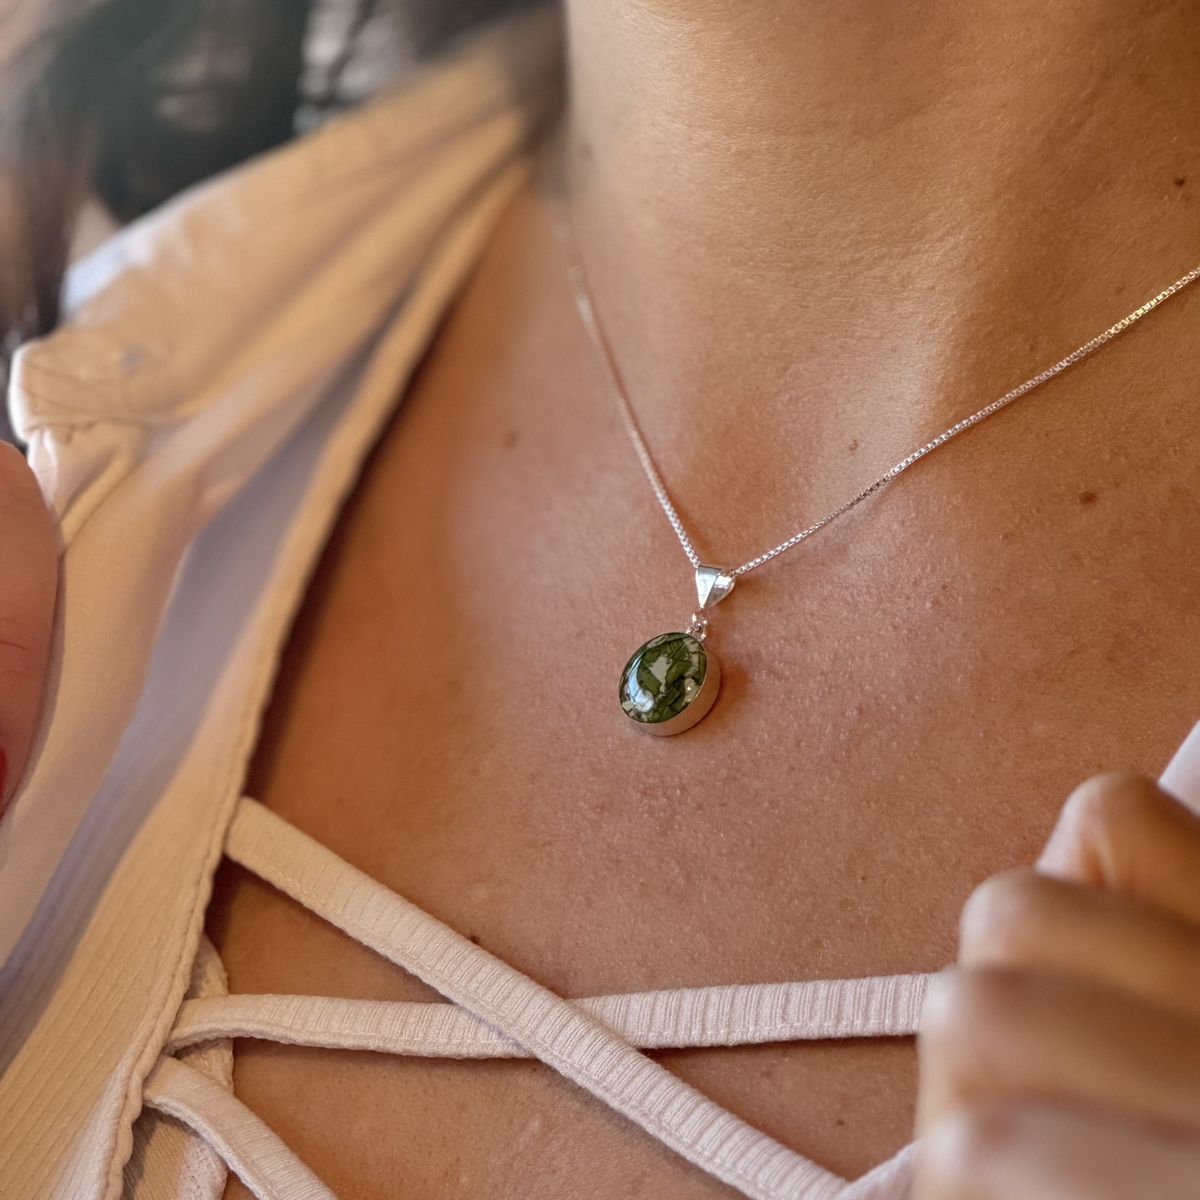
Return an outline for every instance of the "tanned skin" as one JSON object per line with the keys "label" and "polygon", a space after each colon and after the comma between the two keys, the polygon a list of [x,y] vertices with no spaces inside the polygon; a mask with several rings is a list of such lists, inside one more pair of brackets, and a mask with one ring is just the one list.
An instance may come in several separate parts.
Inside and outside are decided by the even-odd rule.
{"label": "tanned skin", "polygon": [[[714,615],[711,638],[724,663],[723,695],[707,720],[677,740],[640,737],[616,707],[618,673],[634,647],[690,614],[691,573],[638,468],[573,309],[544,187],[534,175],[506,214],[346,507],[292,635],[248,786],[251,793],[356,865],[565,996],[669,987],[936,970],[954,959],[959,908],[988,875],[1035,860],[1071,787],[1103,767],[1157,773],[1200,710],[1199,291],[1182,294],[1119,342],[933,456],[850,517],[746,580]],[[571,202],[599,306],[650,444],[706,560],[736,565],[849,497],[917,444],[1073,349],[1200,261],[1200,14],[1188,4],[870,0],[568,0],[573,98],[564,138]],[[538,1064],[429,1062],[239,1042],[235,1089],[341,1197],[691,1200],[731,1194]],[[760,1128],[839,1173],[856,1176],[910,1139],[918,1085],[914,1045],[898,1040],[672,1053],[664,1064]],[[209,924],[236,991],[431,999],[428,989],[228,865],[219,873]],[[38,704],[34,685],[0,726],[11,768],[20,772]],[[32,628],[36,653],[54,605],[43,525],[23,577],[42,579]],[[957,1112],[953,1070],[945,1067],[929,1121]]]}

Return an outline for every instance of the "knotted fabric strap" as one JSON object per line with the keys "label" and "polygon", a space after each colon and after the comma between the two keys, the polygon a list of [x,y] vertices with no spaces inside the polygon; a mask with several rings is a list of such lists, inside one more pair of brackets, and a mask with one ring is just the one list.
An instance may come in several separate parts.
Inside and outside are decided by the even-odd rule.
{"label": "knotted fabric strap", "polygon": [[756,1200],[832,1200],[847,1187],[846,1182],[748,1125],[636,1050],[594,1017],[572,1005],[356,869],[254,801],[241,800],[225,844],[228,856],[372,949],[408,971],[625,1116],[685,1158]]}
{"label": "knotted fabric strap", "polygon": [[[781,984],[736,985],[589,997],[569,1002],[633,1046],[644,1049],[714,1047],[816,1039],[913,1035],[930,976],[913,975]],[[291,995],[235,995],[189,1000],[181,1008],[166,1047],[168,1052],[216,1038],[245,1037],[316,1047],[374,1051],[400,1055],[470,1059],[530,1057],[528,1052],[516,1042],[457,1005],[425,1002],[394,1002]]]}
{"label": "knotted fabric strap", "polygon": [[228,1091],[197,1070],[169,1057],[161,1058],[143,1084],[143,1103],[184,1123],[205,1139],[259,1200],[338,1200],[335,1196],[265,1124]]}

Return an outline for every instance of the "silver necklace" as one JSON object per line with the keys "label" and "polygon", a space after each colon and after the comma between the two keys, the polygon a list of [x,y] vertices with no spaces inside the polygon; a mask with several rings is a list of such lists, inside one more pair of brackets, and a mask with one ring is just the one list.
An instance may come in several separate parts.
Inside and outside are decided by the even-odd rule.
{"label": "silver necklace", "polygon": [[801,543],[862,503],[930,453],[1096,351],[1200,276],[1198,265],[1141,306],[1051,366],[945,430],[903,458],[873,482],[829,513],[765,552],[736,567],[720,567],[703,563],[673,504],[639,426],[591,294],[564,194],[557,188],[553,193],[558,235],[566,253],[568,275],[579,316],[598,357],[625,428],[652,489],[694,571],[699,607],[683,630],[661,634],[638,647],[621,674],[619,698],[622,709],[642,730],[662,736],[683,732],[703,718],[715,702],[720,682],[720,663],[706,642],[708,619],[705,613],[728,596],[739,578]]}

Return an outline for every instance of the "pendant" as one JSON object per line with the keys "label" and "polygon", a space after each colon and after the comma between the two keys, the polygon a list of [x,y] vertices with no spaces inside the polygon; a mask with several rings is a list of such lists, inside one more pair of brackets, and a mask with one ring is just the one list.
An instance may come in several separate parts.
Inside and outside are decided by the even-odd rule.
{"label": "pendant", "polygon": [[[720,685],[720,664],[715,654],[705,646],[707,618],[702,612],[694,615],[686,630],[661,634],[640,646],[626,665],[621,677],[619,695],[622,710],[644,731],[660,737],[683,732],[697,723],[708,713],[716,699]],[[732,572],[709,566],[700,566],[695,571],[697,592],[702,610],[718,603],[728,595],[736,581]]]}

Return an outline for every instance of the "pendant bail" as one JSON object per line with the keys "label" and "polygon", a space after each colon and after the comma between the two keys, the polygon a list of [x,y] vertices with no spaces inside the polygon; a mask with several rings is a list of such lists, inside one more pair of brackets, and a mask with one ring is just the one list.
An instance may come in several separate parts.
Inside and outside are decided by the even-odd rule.
{"label": "pendant bail", "polygon": [[735,588],[736,576],[732,571],[709,565],[701,565],[695,569],[695,578],[699,602],[702,609],[712,607],[721,602]]}

